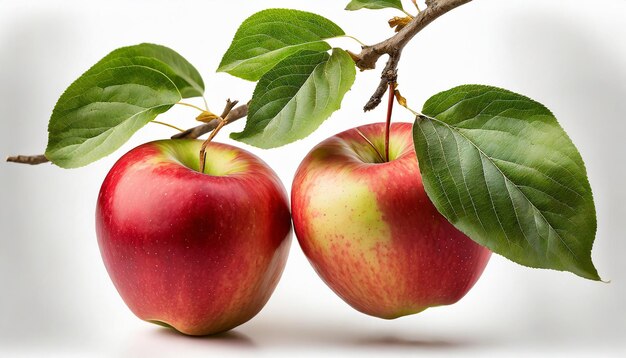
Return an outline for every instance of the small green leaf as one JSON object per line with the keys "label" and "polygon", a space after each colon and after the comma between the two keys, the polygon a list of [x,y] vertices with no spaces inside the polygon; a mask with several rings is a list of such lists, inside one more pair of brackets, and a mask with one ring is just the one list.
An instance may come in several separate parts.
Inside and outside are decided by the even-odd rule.
{"label": "small green leaf", "polygon": [[343,97],[353,84],[356,74],[355,66],[350,56],[343,50],[334,48],[331,55],[318,51],[301,51],[285,59],[264,75],[258,83],[249,106],[248,118],[243,132],[230,134],[232,138],[261,148],[271,148],[281,146],[305,137],[314,131],[335,111],[340,108]]}
{"label": "small green leaf", "polygon": [[579,153],[552,113],[541,104],[521,95],[505,90],[488,86],[469,85],[458,87],[435,95],[426,102],[423,109],[424,116],[417,117],[414,128],[414,141],[425,188],[430,198],[438,209],[449,221],[475,241],[516,262],[531,267],[570,271],[582,277],[594,280],[600,279],[591,259],[591,252],[596,230],[595,208],[583,161]]}
{"label": "small green leaf", "polygon": [[285,9],[269,9],[258,12],[247,19],[239,26],[231,45],[224,55],[217,71],[224,72],[247,80],[256,81],[279,62],[291,55],[301,50],[326,51],[330,49],[329,45],[322,40],[345,35],[342,29],[331,21],[321,16],[311,13],[302,11]]}
{"label": "small green leaf", "polygon": [[115,50],[101,60],[70,85],[57,102],[49,123],[49,139],[45,155],[52,163],[65,168],[71,168],[83,166],[110,154],[127,141],[136,131],[185,97],[201,96],[204,90],[204,84],[196,69],[177,53],[166,47],[150,44],[141,44]]}
{"label": "small green leaf", "polygon": [[399,10],[404,11],[401,0],[353,0],[346,6],[345,10],[349,10],[353,11],[365,8],[369,9],[373,9],[394,8]]}

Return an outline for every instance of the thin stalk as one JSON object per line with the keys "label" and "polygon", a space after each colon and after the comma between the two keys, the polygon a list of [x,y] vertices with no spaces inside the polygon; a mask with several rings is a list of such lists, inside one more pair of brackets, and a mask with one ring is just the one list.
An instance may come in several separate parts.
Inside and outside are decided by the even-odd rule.
{"label": "thin stalk", "polygon": [[193,108],[199,110],[201,112],[205,112],[205,110],[199,107],[192,104],[187,103],[183,102],[177,102],[176,104],[185,106]]}
{"label": "thin stalk", "polygon": [[159,124],[176,130],[180,132],[184,132],[184,130],[180,128],[175,126],[168,123],[163,122],[155,120],[152,120],[151,123]]}
{"label": "thin stalk", "polygon": [[363,47],[367,46],[367,45],[355,37],[350,35],[344,35],[344,37],[349,38],[355,41],[361,45]]}
{"label": "thin stalk", "polygon": [[418,13],[421,13],[421,10],[416,0],[412,0],[413,5],[414,4],[418,11]]}
{"label": "thin stalk", "polygon": [[389,149],[390,129],[392,114],[395,97],[394,91],[395,87],[395,82],[389,82],[389,88],[388,93],[389,91],[388,104],[386,121],[385,134],[385,161],[389,163]]}
{"label": "thin stalk", "polygon": [[200,173],[204,173],[205,166],[206,160],[206,149],[208,145],[213,139],[217,134],[222,127],[228,122],[220,117],[220,121],[216,128],[211,132],[209,136],[203,143],[201,147],[200,154],[200,162],[199,169]]}
{"label": "thin stalk", "polygon": [[413,16],[412,14],[408,12],[403,9],[401,11],[409,17],[412,18],[414,18],[414,14]]}
{"label": "thin stalk", "polygon": [[205,108],[206,111],[209,112],[210,112],[209,110],[207,101],[204,95],[203,94],[202,98]]}

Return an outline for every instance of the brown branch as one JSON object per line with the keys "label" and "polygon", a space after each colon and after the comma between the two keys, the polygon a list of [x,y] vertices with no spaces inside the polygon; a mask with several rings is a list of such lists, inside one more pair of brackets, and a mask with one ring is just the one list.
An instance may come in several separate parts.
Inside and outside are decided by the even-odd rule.
{"label": "brown branch", "polygon": [[239,102],[238,100],[233,101],[232,102],[230,98],[228,99],[227,99],[225,107],[223,110],[222,114],[219,116],[223,119],[228,115]]}
{"label": "brown branch", "polygon": [[[183,132],[175,134],[170,138],[175,139],[195,139],[205,134],[210,132],[216,128],[221,121],[219,119],[215,119],[207,123],[188,129]],[[248,105],[244,104],[234,108],[224,117],[223,117],[227,125],[237,120],[246,116],[248,111]]]}
{"label": "brown branch", "polygon": [[36,165],[45,163],[50,161],[43,155],[34,155],[30,156],[24,155],[18,155],[16,156],[11,156],[6,159],[7,162],[10,162],[22,164]]}
{"label": "brown branch", "polygon": [[436,19],[451,10],[473,0],[426,0],[427,8],[422,11],[408,24],[393,36],[375,45],[363,47],[361,53],[352,55],[357,67],[362,71],[367,70],[374,69],[379,58],[386,54],[389,58],[385,67],[382,73],[381,80],[376,90],[364,107],[365,111],[373,110],[381,102],[382,96],[386,93],[388,85],[391,81],[390,76],[397,75],[397,68],[401,54],[403,49],[414,36]]}
{"label": "brown branch", "polygon": [[374,93],[364,107],[364,111],[368,111],[373,109],[377,107],[381,102],[381,100],[387,89],[390,83],[395,83],[397,79],[397,68],[398,62],[400,58],[400,53],[396,56],[390,57],[382,73],[380,82]]}

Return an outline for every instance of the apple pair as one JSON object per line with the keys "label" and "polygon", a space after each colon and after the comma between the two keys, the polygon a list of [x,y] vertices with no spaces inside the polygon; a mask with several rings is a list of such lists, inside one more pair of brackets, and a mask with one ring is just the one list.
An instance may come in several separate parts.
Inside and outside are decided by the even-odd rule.
{"label": "apple pair", "polygon": [[[128,306],[141,319],[173,327],[184,334],[199,335],[218,333],[244,323],[261,310],[275,288],[285,265],[290,243],[291,223],[287,195],[278,177],[264,162],[246,151],[225,144],[211,143],[207,149],[207,167],[204,175],[198,172],[197,156],[201,142],[193,140],[167,140],[145,144],[130,151],[116,163],[104,181],[97,203],[97,235],[105,265],[117,289]],[[421,181],[409,123],[392,124],[389,163],[380,157],[385,125],[380,123],[349,130],[323,141],[307,155],[298,169],[293,183],[291,208],[296,235],[304,252],[319,275],[344,300],[359,311],[382,318],[393,318],[421,311],[429,307],[454,303],[466,294],[480,276],[490,256],[490,251],[475,243],[453,227],[435,208],[426,195]]]}

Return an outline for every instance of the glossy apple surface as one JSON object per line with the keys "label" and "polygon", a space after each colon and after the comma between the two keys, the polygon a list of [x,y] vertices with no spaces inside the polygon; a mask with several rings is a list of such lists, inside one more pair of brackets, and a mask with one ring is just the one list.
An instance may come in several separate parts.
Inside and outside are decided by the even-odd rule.
{"label": "glossy apple surface", "polygon": [[491,252],[473,241],[455,228],[437,211],[424,190],[413,145],[411,123],[393,123],[390,134],[390,162],[384,162],[363,136],[367,137],[384,157],[384,123],[376,123],[345,131],[322,142],[309,153],[298,168],[292,187],[292,213],[296,235],[303,250],[313,267],[330,288],[355,309],[370,315],[389,319],[419,312],[429,307],[455,303],[469,291],[481,275],[490,257]]}
{"label": "glossy apple surface", "polygon": [[224,144],[212,143],[207,148],[206,174],[198,173],[198,155],[202,141],[195,140],[166,140],[144,144],[130,151],[115,164],[104,181],[97,201],[96,224],[99,247],[107,270],[116,288],[129,308],[141,319],[168,326],[188,335],[205,335],[226,331],[247,321],[259,312],[271,295],[282,273],[288,254],[291,237],[291,225],[288,201],[284,187],[274,172],[259,158],[241,149]]}

